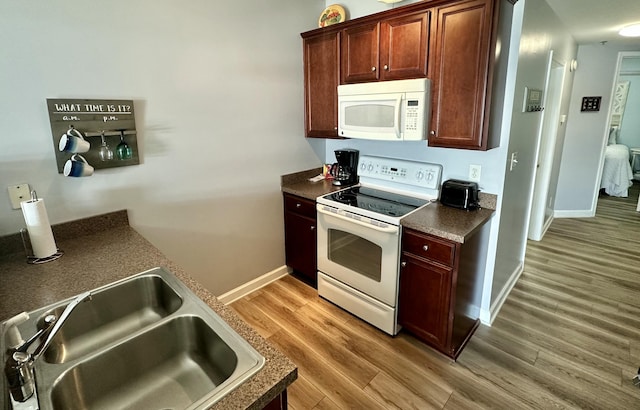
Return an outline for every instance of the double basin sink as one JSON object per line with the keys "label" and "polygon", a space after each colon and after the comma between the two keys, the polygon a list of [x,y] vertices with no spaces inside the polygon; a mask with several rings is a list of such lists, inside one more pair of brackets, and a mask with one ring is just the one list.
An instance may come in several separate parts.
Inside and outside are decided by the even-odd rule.
{"label": "double basin sink", "polygon": [[[91,300],[80,303],[71,313],[40,358],[35,361],[35,372],[39,409],[198,409],[210,407],[257,372],[264,365],[265,359],[176,277],[162,268],[156,268],[91,291]],[[36,333],[44,324],[44,317],[52,313],[58,317],[72,298],[29,313],[30,319],[17,327],[25,339]],[[11,409],[7,385],[0,397],[5,403],[0,408]],[[5,334],[0,336],[0,352],[7,352]]]}

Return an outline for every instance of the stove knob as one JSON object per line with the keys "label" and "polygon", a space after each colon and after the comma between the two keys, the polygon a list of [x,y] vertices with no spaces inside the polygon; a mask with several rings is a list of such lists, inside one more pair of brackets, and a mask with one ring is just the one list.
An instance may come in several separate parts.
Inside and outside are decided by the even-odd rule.
{"label": "stove knob", "polygon": [[423,179],[424,177],[424,173],[422,171],[418,171],[416,175],[416,179],[419,181]]}
{"label": "stove knob", "polygon": [[431,171],[429,171],[427,175],[427,181],[432,181],[434,177],[434,173]]}
{"label": "stove knob", "polygon": [[373,171],[374,167],[372,163],[371,162],[368,166],[368,171],[371,172]]}
{"label": "stove knob", "polygon": [[365,171],[366,169],[366,164],[364,163],[363,162],[360,166],[361,171]]}

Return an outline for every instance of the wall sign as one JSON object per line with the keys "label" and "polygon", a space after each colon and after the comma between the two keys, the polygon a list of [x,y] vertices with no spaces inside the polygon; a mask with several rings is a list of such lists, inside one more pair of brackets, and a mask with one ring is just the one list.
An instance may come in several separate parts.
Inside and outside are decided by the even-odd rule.
{"label": "wall sign", "polygon": [[47,102],[58,172],[62,173],[65,162],[72,156],[72,152],[60,151],[59,146],[61,138],[71,127],[78,131],[90,145],[89,150],[80,154],[93,168],[98,169],[135,165],[139,164],[139,159],[135,118],[134,105],[132,100],[59,99],[47,99]]}
{"label": "wall sign", "polygon": [[596,112],[600,110],[601,96],[592,96],[588,97],[583,97],[582,100],[581,111],[584,112]]}
{"label": "wall sign", "polygon": [[523,107],[523,112],[539,112],[544,110],[542,98],[543,96],[543,92],[541,89],[537,89],[525,87],[525,93]]}

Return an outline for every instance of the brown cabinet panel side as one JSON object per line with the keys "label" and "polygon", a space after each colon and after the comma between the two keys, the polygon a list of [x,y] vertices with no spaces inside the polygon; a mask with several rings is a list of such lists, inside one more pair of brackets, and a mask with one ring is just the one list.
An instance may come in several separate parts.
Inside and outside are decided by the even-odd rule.
{"label": "brown cabinet panel side", "polygon": [[339,33],[335,32],[328,34],[305,38],[303,42],[304,54],[305,110],[305,137],[314,137],[337,138],[337,87],[339,83]]}

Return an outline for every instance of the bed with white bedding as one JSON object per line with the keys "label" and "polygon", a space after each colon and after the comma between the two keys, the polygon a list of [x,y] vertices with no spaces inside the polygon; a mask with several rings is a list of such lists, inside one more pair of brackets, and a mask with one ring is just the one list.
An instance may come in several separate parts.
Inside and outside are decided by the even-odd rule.
{"label": "bed with white bedding", "polygon": [[628,197],[628,189],[632,184],[633,175],[629,159],[629,149],[626,145],[618,144],[611,144],[606,147],[604,164],[603,169],[600,187],[610,196],[623,197]]}

